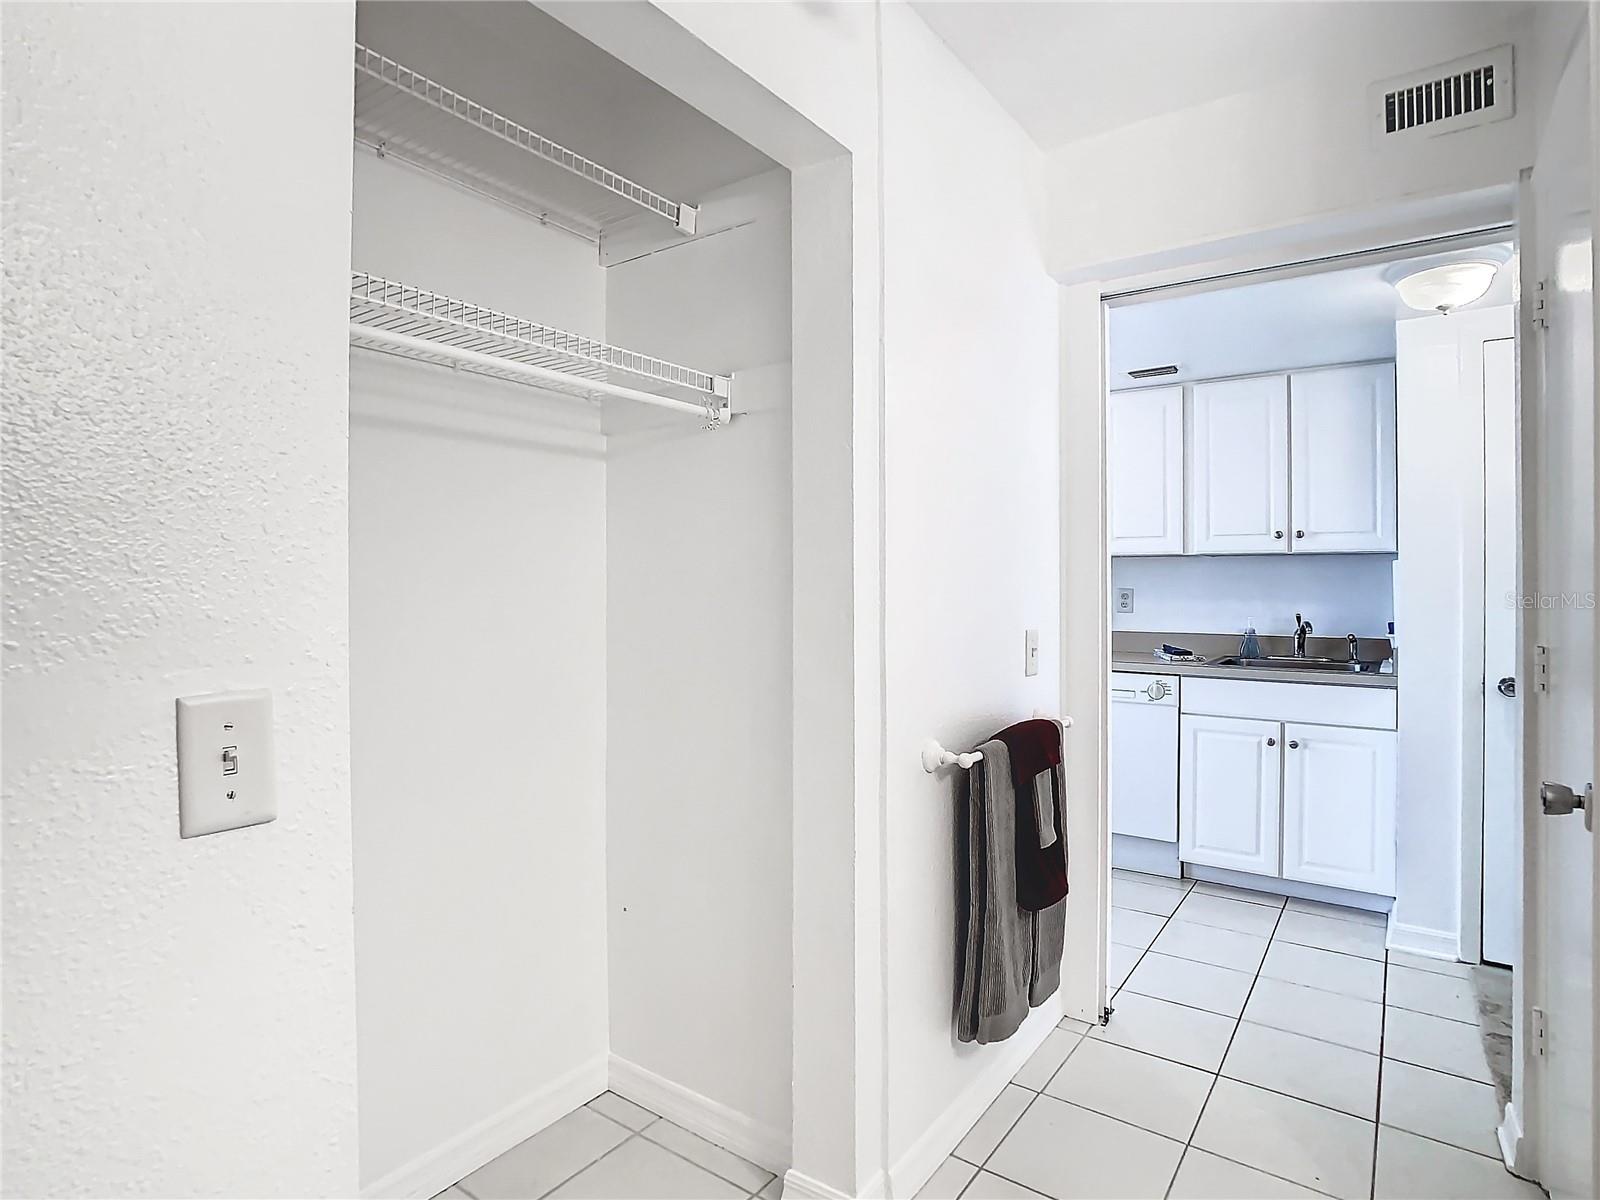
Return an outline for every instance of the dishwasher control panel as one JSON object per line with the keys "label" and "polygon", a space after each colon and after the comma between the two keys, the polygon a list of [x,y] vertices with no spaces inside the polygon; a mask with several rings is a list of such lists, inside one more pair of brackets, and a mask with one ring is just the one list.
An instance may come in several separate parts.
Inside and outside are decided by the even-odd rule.
{"label": "dishwasher control panel", "polygon": [[1179,681],[1176,675],[1151,675],[1129,672],[1114,672],[1111,677],[1111,698],[1113,702],[1126,702],[1174,706],[1178,705]]}

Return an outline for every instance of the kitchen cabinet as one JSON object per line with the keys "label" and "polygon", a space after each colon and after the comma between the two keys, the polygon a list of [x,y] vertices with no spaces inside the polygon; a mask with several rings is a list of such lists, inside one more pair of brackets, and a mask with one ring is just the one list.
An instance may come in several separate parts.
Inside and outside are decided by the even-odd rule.
{"label": "kitchen cabinet", "polygon": [[[1393,362],[1305,370],[1191,384],[1184,430],[1185,462],[1175,467],[1147,449],[1141,459],[1133,446],[1118,450],[1118,426],[1126,424],[1146,446],[1156,438],[1154,408],[1119,414],[1113,398],[1112,553],[1236,554],[1390,552],[1397,549],[1395,376]],[[1135,480],[1150,482],[1158,465],[1166,481],[1182,480],[1186,543],[1176,549],[1168,492],[1137,488]]]}
{"label": "kitchen cabinet", "polygon": [[1395,848],[1396,736],[1392,731],[1287,723],[1283,728],[1282,878],[1384,895],[1394,895]]}
{"label": "kitchen cabinet", "polygon": [[1260,553],[1288,552],[1290,545],[1289,387],[1287,375],[1272,375],[1193,384],[1191,391],[1189,434],[1191,484],[1188,494],[1190,549],[1195,554]]}
{"label": "kitchen cabinet", "polygon": [[1396,516],[1396,398],[1394,364],[1380,363],[1292,373],[1289,377],[1291,445],[1290,450],[1290,511],[1293,534],[1289,545],[1293,552],[1351,552],[1394,551],[1397,547]]}
{"label": "kitchen cabinet", "polygon": [[1394,896],[1396,775],[1395,693],[1389,689],[1313,684],[1186,678],[1180,696],[1179,743],[1179,848],[1182,861],[1384,896]]}
{"label": "kitchen cabinet", "polygon": [[1182,861],[1275,877],[1279,872],[1281,801],[1280,728],[1279,721],[1205,716],[1183,716],[1180,720],[1179,789],[1179,848]]}
{"label": "kitchen cabinet", "polygon": [[1110,393],[1108,411],[1108,468],[1111,512],[1110,551],[1113,555],[1175,555],[1184,552],[1184,513],[1183,387],[1173,386]]}

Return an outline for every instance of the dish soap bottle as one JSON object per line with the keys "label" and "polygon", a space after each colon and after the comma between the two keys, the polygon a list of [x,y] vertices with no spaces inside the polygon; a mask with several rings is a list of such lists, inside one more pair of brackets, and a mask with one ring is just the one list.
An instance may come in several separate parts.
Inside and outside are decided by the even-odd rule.
{"label": "dish soap bottle", "polygon": [[1254,626],[1250,624],[1245,631],[1238,652],[1239,657],[1247,659],[1254,659],[1262,657],[1261,649]]}

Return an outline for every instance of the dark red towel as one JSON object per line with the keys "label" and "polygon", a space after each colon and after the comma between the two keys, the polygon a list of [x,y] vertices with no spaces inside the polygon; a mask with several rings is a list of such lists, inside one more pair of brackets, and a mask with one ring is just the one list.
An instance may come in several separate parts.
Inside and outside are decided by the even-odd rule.
{"label": "dark red towel", "polygon": [[[1006,745],[1010,757],[1016,806],[1015,847],[1017,902],[1022,909],[1036,912],[1052,906],[1067,895],[1066,836],[1057,769],[1062,762],[1061,726],[1048,718],[1022,721],[994,735]],[[1048,772],[1057,836],[1051,845],[1041,848],[1038,812],[1035,803],[1035,777]]]}

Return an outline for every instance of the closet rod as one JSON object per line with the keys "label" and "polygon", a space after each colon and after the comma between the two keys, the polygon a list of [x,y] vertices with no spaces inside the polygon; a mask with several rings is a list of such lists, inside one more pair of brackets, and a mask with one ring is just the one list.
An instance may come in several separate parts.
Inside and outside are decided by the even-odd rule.
{"label": "closet rod", "polygon": [[577,382],[586,389],[609,396],[700,416],[718,424],[725,424],[729,414],[710,400],[700,403],[660,395],[606,381],[576,377],[570,373],[483,353],[437,341],[412,336],[352,321],[350,327],[352,335],[362,343],[381,343],[399,352],[431,359],[450,358],[469,368],[476,368],[498,374],[514,374],[569,389]]}

